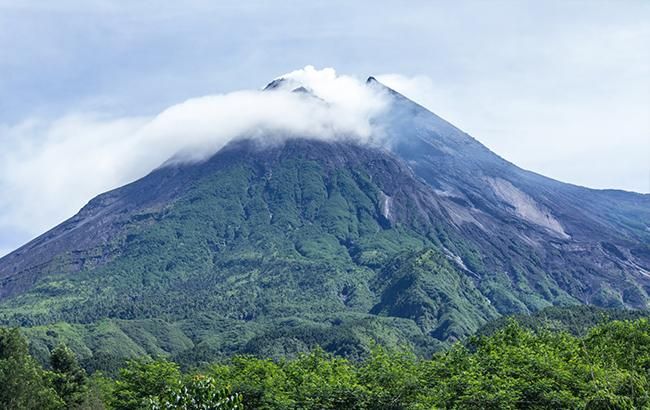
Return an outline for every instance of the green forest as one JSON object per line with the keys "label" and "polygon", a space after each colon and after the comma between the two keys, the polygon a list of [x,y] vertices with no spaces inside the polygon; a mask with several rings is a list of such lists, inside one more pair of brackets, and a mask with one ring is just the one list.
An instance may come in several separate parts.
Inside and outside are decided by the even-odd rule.
{"label": "green forest", "polygon": [[618,409],[647,408],[650,404],[650,323],[647,318],[605,321],[588,329],[581,329],[574,322],[564,329],[551,329],[512,318],[501,322],[486,331],[427,358],[420,358],[407,349],[389,349],[376,345],[360,360],[352,360],[330,354],[319,348],[292,357],[278,360],[241,355],[193,368],[186,368],[165,358],[143,358],[129,361],[114,375],[86,372],[68,346],[60,345],[52,349],[48,363],[40,363],[31,356],[28,341],[17,328],[0,328],[0,408],[7,409],[361,409],[560,409]]}

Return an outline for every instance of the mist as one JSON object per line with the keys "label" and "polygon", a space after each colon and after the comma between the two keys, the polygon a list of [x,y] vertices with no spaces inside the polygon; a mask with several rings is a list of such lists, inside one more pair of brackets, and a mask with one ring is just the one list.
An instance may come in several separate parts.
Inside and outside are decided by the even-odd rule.
{"label": "mist", "polygon": [[[367,142],[381,134],[373,130],[372,119],[388,107],[388,100],[381,90],[366,86],[363,80],[350,76],[339,75],[331,67],[319,70],[310,66],[277,77],[287,79],[271,90],[246,90],[194,98],[172,106],[152,117],[113,117],[96,113],[71,114],[51,121],[31,119],[12,126],[0,127],[0,141],[3,147],[0,159],[0,232],[14,232],[17,237],[27,240],[71,216],[94,196],[142,177],[163,163],[200,161],[208,158],[233,139],[240,137],[257,138],[271,143],[287,137],[311,138],[327,140],[350,138],[360,142]],[[293,92],[301,86],[310,92]]]}

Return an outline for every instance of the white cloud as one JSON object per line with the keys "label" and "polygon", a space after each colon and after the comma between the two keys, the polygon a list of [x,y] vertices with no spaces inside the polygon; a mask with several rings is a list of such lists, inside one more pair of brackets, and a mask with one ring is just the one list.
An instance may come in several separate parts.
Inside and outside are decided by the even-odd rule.
{"label": "white cloud", "polygon": [[[309,66],[280,76],[291,80],[275,91],[246,90],[194,98],[172,106],[155,115],[114,117],[93,113],[73,114],[51,121],[35,118],[12,125],[0,125],[0,249],[0,255],[71,216],[93,196],[141,177],[171,157],[185,161],[201,160],[215,152],[237,135],[262,136],[268,139],[291,134],[311,138],[331,139],[349,135],[365,142],[379,134],[371,128],[371,118],[386,109],[387,101],[374,87],[367,87],[357,78],[339,75],[331,68],[319,70]],[[423,75],[409,77],[396,74],[377,75],[378,80],[428,108],[467,131],[496,152],[524,167],[558,179],[594,187],[619,187],[644,191],[650,190],[647,156],[650,152],[650,124],[644,111],[647,105],[641,98],[636,105],[636,112],[630,112],[630,104],[616,104],[616,94],[582,108],[570,101],[558,101],[550,106],[546,100],[515,98],[495,101],[490,83],[470,90],[453,82],[438,83]],[[302,84],[317,96],[290,91]],[[612,157],[627,158],[614,164]]]}
{"label": "white cloud", "polygon": [[307,65],[304,69],[291,72],[285,76],[311,90],[315,95],[292,92],[292,87],[273,91],[248,90],[191,99],[171,107],[152,117],[111,118],[88,114],[69,115],[51,122],[32,120],[0,128],[0,140],[3,146],[0,161],[0,232],[21,232],[30,237],[40,233],[73,214],[93,196],[141,177],[173,156],[178,160],[187,161],[202,160],[214,153],[235,137],[242,136],[281,138],[290,135],[319,139],[354,138],[366,141],[373,135],[369,120],[384,109],[388,103],[380,92],[364,86],[362,82],[352,77],[337,75],[333,69],[318,70]]}

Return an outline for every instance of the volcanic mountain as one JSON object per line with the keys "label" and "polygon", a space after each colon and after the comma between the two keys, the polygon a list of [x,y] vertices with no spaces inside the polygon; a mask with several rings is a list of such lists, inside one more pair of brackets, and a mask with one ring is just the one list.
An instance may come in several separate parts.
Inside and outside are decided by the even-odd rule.
{"label": "volcanic mountain", "polygon": [[[370,77],[365,86],[384,91],[390,99],[390,110],[372,121],[384,133],[383,143],[364,143],[344,138],[328,141],[292,136],[269,143],[244,138],[236,139],[205,161],[190,163],[170,162],[133,183],[95,197],[75,216],[0,260],[0,324],[25,326],[37,356],[63,340],[81,355],[88,367],[103,368],[113,359],[145,354],[167,354],[191,363],[239,351],[279,357],[316,346],[351,357],[361,356],[373,341],[390,345],[405,344],[424,354],[472,333],[489,320],[510,313],[532,312],[551,305],[589,304],[606,307],[647,308],[650,289],[650,195],[612,190],[594,190],[562,183],[522,169],[501,158],[466,133]],[[282,78],[266,86],[269,93],[282,84]],[[296,86],[296,92],[311,93],[307,87]]]}

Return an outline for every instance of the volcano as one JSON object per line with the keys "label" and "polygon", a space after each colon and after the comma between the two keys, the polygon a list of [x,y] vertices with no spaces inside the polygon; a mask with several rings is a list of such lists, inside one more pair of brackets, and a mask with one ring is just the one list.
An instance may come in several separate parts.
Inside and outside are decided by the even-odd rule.
{"label": "volcano", "polygon": [[[613,190],[595,190],[556,181],[517,167],[443,119],[370,77],[365,86],[383,91],[390,99],[390,108],[372,121],[384,134],[379,143],[361,143],[353,138],[325,141],[293,135],[270,143],[238,137],[205,161],[190,163],[169,162],[141,179],[92,199],[78,214],[0,260],[0,324],[23,326],[37,355],[64,341],[91,367],[101,368],[114,358],[165,354],[193,363],[239,352],[278,357],[318,346],[349,357],[362,356],[370,344],[407,345],[425,355],[472,333],[489,320],[506,314],[534,312],[548,306],[585,304],[606,307],[647,308],[650,289],[650,195]],[[288,82],[278,78],[263,92],[274,92]],[[309,87],[291,83],[296,92],[311,94]]]}

